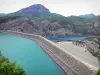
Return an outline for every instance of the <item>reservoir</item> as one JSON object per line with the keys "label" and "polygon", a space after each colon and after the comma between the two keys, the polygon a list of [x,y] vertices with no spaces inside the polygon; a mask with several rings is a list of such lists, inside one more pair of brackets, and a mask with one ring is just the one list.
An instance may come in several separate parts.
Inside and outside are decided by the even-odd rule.
{"label": "reservoir", "polygon": [[55,37],[49,37],[48,39],[55,42],[66,41],[72,41],[83,40],[89,37],[87,36],[59,36]]}
{"label": "reservoir", "polygon": [[18,64],[25,70],[26,74],[27,75],[66,75],[64,71],[48,56],[34,41],[27,39],[12,35],[8,34],[0,34],[0,49],[4,56],[8,57],[11,62],[12,62],[16,61],[17,63]]}

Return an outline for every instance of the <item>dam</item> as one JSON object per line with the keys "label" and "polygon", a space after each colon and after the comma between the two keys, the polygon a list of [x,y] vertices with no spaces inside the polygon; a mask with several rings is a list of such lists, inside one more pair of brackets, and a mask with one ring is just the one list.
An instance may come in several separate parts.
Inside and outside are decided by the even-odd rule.
{"label": "dam", "polygon": [[0,34],[0,51],[2,51],[3,55],[7,57],[12,62],[16,61],[16,64],[18,64],[25,70],[26,74],[27,75],[66,75],[66,74],[53,60],[39,47],[34,41],[20,37],[8,34]]}
{"label": "dam", "polygon": [[83,63],[79,61],[72,56],[71,57],[70,53],[65,53],[62,48],[61,48],[52,42],[43,37],[38,35],[34,35],[26,33],[19,32],[13,31],[2,31],[5,33],[11,34],[19,36],[30,39],[36,42],[44,51],[45,52],[60,66],[68,75],[95,75],[95,70],[94,70],[87,66]]}

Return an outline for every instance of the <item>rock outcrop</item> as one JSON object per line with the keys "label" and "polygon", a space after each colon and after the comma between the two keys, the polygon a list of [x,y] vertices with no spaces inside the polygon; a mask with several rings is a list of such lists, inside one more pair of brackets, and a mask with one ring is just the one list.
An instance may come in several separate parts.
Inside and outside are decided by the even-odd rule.
{"label": "rock outcrop", "polygon": [[0,30],[9,30],[18,31],[22,32],[35,34],[45,36],[61,36],[70,35],[74,35],[74,32],[73,34],[72,30],[65,28],[63,26],[56,22],[52,23],[50,21],[46,20],[41,20],[43,21],[39,20],[24,20],[26,19],[22,17],[18,17],[20,18],[17,18],[13,20],[9,20],[8,22],[2,23],[0,25]]}
{"label": "rock outcrop", "polygon": [[100,16],[97,16],[96,20],[93,25],[94,26],[94,30],[95,30],[97,34],[100,34]]}

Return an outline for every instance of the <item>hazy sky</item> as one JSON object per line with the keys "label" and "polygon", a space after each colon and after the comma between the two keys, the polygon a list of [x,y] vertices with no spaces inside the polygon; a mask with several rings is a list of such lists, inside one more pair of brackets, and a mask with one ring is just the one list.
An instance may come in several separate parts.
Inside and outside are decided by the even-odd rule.
{"label": "hazy sky", "polygon": [[97,15],[100,15],[100,0],[0,0],[0,13],[8,13],[16,11],[22,8],[24,8],[34,4],[42,4],[48,8],[52,13],[57,13],[61,14],[65,16],[74,15],[79,15],[84,14],[93,13]]}

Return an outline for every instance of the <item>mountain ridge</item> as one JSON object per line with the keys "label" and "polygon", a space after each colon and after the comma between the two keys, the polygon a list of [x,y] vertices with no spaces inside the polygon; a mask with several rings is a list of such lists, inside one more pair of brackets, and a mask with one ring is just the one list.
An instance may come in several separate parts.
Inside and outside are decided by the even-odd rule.
{"label": "mountain ridge", "polygon": [[48,9],[44,6],[40,4],[36,4],[32,5],[26,8],[24,8],[16,12],[17,13],[21,16],[28,17],[40,17],[42,15],[46,15],[46,16],[50,15],[50,13],[49,9]]}
{"label": "mountain ridge", "polygon": [[[31,6],[30,6],[26,8],[24,8],[14,13],[7,14],[6,16],[0,18],[1,22],[0,20],[0,29],[12,30],[25,32],[37,34],[45,36],[58,36],[75,35],[98,35],[100,33],[98,28],[96,27],[98,23],[98,27],[100,26],[98,22],[100,21],[98,20],[97,19],[98,16],[96,16],[93,14],[89,14],[77,16],[72,16],[66,17],[60,14],[55,13],[51,13],[47,8],[40,4],[36,4]],[[34,16],[35,12],[37,15]],[[43,13],[42,15],[42,10],[43,12]],[[45,11],[46,9],[46,12],[44,12]],[[21,14],[18,13],[20,12]],[[27,11],[28,10],[30,11]],[[48,14],[45,14],[46,13]],[[20,23],[17,23],[18,22]]]}

